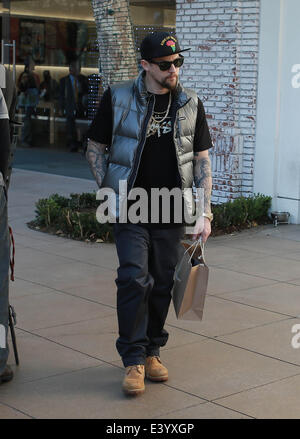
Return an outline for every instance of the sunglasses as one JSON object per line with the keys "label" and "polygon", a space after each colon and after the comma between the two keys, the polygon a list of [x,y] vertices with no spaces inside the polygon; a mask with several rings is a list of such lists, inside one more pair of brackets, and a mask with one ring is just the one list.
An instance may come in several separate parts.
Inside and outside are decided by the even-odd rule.
{"label": "sunglasses", "polygon": [[151,60],[150,63],[158,65],[161,71],[166,71],[170,69],[173,63],[175,67],[178,68],[182,66],[184,62],[184,58],[183,56],[179,56],[181,57],[175,59],[174,61],[159,61],[159,62]]}

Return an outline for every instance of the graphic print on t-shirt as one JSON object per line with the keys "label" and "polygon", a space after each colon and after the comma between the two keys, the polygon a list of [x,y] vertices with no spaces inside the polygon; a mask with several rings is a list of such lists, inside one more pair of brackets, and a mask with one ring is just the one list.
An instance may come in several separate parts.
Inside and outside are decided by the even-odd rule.
{"label": "graphic print on t-shirt", "polygon": [[155,111],[154,113],[154,118],[151,119],[147,133],[147,137],[157,134],[158,137],[165,134],[170,133],[172,129],[171,118],[167,117],[162,123],[156,120],[155,117]]}

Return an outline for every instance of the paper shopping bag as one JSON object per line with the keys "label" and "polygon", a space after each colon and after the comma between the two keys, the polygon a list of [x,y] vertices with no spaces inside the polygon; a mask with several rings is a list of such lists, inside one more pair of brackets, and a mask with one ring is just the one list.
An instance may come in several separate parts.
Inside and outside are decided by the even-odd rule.
{"label": "paper shopping bag", "polygon": [[186,243],[181,243],[181,255],[174,274],[174,283],[172,291],[172,298],[177,318],[185,320],[202,320],[204,305],[208,282],[209,269],[206,264],[204,258],[204,246],[202,245],[200,239],[191,245]]}

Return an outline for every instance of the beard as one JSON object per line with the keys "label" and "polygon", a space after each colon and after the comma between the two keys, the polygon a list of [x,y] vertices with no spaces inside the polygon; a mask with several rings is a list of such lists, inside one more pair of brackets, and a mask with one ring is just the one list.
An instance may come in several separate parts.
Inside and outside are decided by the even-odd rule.
{"label": "beard", "polygon": [[171,91],[173,91],[177,88],[178,82],[178,75],[175,82],[169,82],[167,77],[165,80],[161,81],[157,81],[162,87],[167,89]]}

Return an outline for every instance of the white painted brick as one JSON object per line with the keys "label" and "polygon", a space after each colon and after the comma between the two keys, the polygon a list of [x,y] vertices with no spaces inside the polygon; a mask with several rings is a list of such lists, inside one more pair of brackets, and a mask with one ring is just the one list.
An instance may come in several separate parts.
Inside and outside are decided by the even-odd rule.
{"label": "white painted brick", "polygon": [[210,8],[217,8],[219,4],[218,2],[212,2],[214,1],[208,2],[206,0],[205,5],[205,7]]}
{"label": "white painted brick", "polygon": [[195,10],[191,9],[185,9],[184,11],[184,15],[194,15],[195,14]]}
{"label": "white painted brick", "polygon": [[[206,25],[204,21],[205,19],[205,15],[201,15],[193,13],[191,18],[192,21],[197,21],[201,22],[204,27]],[[193,10],[192,12],[194,12]]]}
{"label": "white painted brick", "polygon": [[245,22],[242,30],[244,35],[245,34],[255,34],[259,32],[259,25],[258,22],[256,26],[249,26],[245,25]]}
{"label": "white painted brick", "polygon": [[218,18],[219,17],[215,14],[208,14],[206,15],[205,16],[205,20],[217,20]]}
{"label": "white painted brick", "polygon": [[225,10],[224,8],[217,7],[213,9],[213,13],[216,14],[222,14],[226,11]]}
{"label": "white painted brick", "polygon": [[226,1],[222,1],[222,5],[224,8],[228,7],[232,7],[232,2]]}
{"label": "white painted brick", "polygon": [[190,22],[181,22],[179,30],[185,38],[185,47],[192,47],[191,55],[187,57],[185,68],[181,79],[185,86],[194,88],[204,103],[208,119],[208,125],[218,130],[211,132],[212,136],[221,132],[228,137],[229,130],[238,129],[244,138],[244,146],[245,156],[243,162],[243,174],[238,177],[247,178],[246,186],[242,188],[243,184],[241,179],[237,180],[237,174],[233,174],[235,183],[231,181],[226,182],[224,171],[220,177],[227,183],[219,186],[218,194],[214,189],[212,198],[218,202],[237,196],[243,191],[246,193],[251,192],[253,184],[252,180],[253,162],[255,143],[256,106],[258,40],[259,36],[259,4],[257,0],[249,1],[210,1],[196,0],[191,3],[186,0],[181,0],[177,5],[188,4],[190,8],[184,8],[185,15],[191,17]]}

